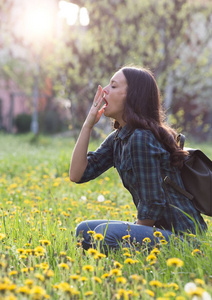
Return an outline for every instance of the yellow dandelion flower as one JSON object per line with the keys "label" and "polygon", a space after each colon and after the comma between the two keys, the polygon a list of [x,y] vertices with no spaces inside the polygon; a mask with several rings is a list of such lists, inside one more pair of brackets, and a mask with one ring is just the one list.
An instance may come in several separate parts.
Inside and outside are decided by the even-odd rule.
{"label": "yellow dandelion flower", "polygon": [[201,279],[197,278],[193,280],[195,281],[194,282],[198,285],[204,286],[205,285],[205,281]]}
{"label": "yellow dandelion flower", "polygon": [[177,258],[171,258],[167,260],[167,266],[181,267],[185,264],[184,263],[181,259]]}
{"label": "yellow dandelion flower", "polygon": [[35,278],[39,279],[42,283],[43,282],[45,281],[45,277],[41,274],[37,273],[35,274]]}
{"label": "yellow dandelion flower", "polygon": [[21,272],[25,273],[29,272],[29,269],[27,268],[23,268],[22,267]]}
{"label": "yellow dandelion flower", "polygon": [[88,297],[93,295],[93,291],[87,291],[87,293],[86,291],[84,295],[87,297]]}
{"label": "yellow dandelion flower", "polygon": [[102,253],[97,253],[94,257],[94,259],[101,259],[106,257],[106,255]]}
{"label": "yellow dandelion flower", "polygon": [[135,274],[133,274],[130,276],[130,280],[131,279],[134,281],[141,281],[139,280],[143,279],[143,277],[139,275]]}
{"label": "yellow dandelion flower", "polygon": [[66,252],[62,251],[61,251],[59,255],[61,257],[65,257],[66,256]]}
{"label": "yellow dandelion flower", "polygon": [[40,268],[44,270],[48,270],[49,268],[49,266],[47,262],[44,262],[40,264]]}
{"label": "yellow dandelion flower", "polygon": [[153,297],[155,296],[155,293],[152,291],[148,289],[145,289],[145,293],[150,296]]}
{"label": "yellow dandelion flower", "polygon": [[117,277],[116,279],[116,283],[119,283],[126,284],[127,280],[126,278],[121,276],[122,277]]}
{"label": "yellow dandelion flower", "polygon": [[0,233],[0,240],[2,240],[6,238],[6,234]]}
{"label": "yellow dandelion flower", "polygon": [[129,252],[129,248],[123,247],[122,250],[128,252]]}
{"label": "yellow dandelion flower", "polygon": [[59,228],[60,231],[66,231],[68,229],[64,227],[65,228]]}
{"label": "yellow dandelion flower", "polygon": [[121,270],[116,268],[117,269],[112,269],[109,274],[111,276],[115,275],[116,276],[121,276],[122,275],[122,271]]}
{"label": "yellow dandelion flower", "polygon": [[186,298],[182,296],[178,296],[174,299],[177,300],[186,300]]}
{"label": "yellow dandelion flower", "polygon": [[93,236],[95,233],[95,231],[90,230],[86,232],[91,236]]}
{"label": "yellow dandelion flower", "polygon": [[151,266],[157,263],[157,260],[154,260],[149,263],[150,265]]}
{"label": "yellow dandelion flower", "polygon": [[66,263],[61,263],[57,266],[59,266],[59,268],[63,269],[67,269],[68,271],[69,267]]}
{"label": "yellow dandelion flower", "polygon": [[56,285],[52,285],[53,288],[57,290],[59,289],[59,285],[57,283]]}
{"label": "yellow dandelion flower", "polygon": [[8,289],[10,292],[14,292],[17,288],[18,287],[14,284],[10,284],[12,285],[9,285]]}
{"label": "yellow dandelion flower", "polygon": [[74,288],[69,285],[68,283],[64,282],[59,284],[59,288],[72,298],[72,296],[77,296],[79,295],[79,291],[78,291]]}
{"label": "yellow dandelion flower", "polygon": [[126,252],[122,254],[124,255],[122,256],[131,257],[131,254],[127,252]]}
{"label": "yellow dandelion flower", "polygon": [[79,280],[80,276],[76,274],[72,274],[74,275],[70,275],[70,280],[71,278],[74,282],[75,281]]}
{"label": "yellow dandelion flower", "polygon": [[18,271],[14,270],[10,272],[9,271],[9,276],[14,276],[18,274]]}
{"label": "yellow dandelion flower", "polygon": [[174,288],[176,290],[180,289],[179,288],[178,284],[174,283],[169,283],[168,286],[168,288]]}
{"label": "yellow dandelion flower", "polygon": [[40,253],[42,254],[46,252],[45,248],[44,248],[41,246],[37,246],[34,250],[35,252]]}
{"label": "yellow dandelion flower", "polygon": [[168,244],[168,243],[165,239],[161,239],[160,242],[163,246],[164,245]]}
{"label": "yellow dandelion flower", "polygon": [[156,231],[153,233],[154,237],[162,238],[163,236],[161,232],[160,231]]}
{"label": "yellow dandelion flower", "polygon": [[85,265],[85,267],[84,265],[82,269],[85,271],[92,272],[94,271],[94,267],[90,265]]}
{"label": "yellow dandelion flower", "polygon": [[201,255],[202,253],[199,249],[195,249],[191,252],[192,256],[198,255]]}
{"label": "yellow dandelion flower", "polygon": [[101,278],[104,279],[109,277],[111,275],[108,273],[106,273],[102,275]]}
{"label": "yellow dandelion flower", "polygon": [[134,264],[140,262],[138,260],[134,260],[130,258],[128,258],[123,262],[126,264]]}
{"label": "yellow dandelion flower", "polygon": [[87,277],[83,276],[80,278],[80,282],[81,280],[83,282],[88,280]]}
{"label": "yellow dandelion flower", "polygon": [[73,263],[75,260],[70,257],[71,256],[66,256],[66,258],[69,262]]}
{"label": "yellow dandelion flower", "polygon": [[191,289],[191,290],[187,292],[187,294],[193,297],[193,296],[202,297],[202,296],[205,291],[204,289],[200,287],[196,287],[195,289]]}
{"label": "yellow dandelion flower", "polygon": [[21,286],[23,287],[19,287],[16,291],[16,293],[25,295],[29,295],[30,294],[30,290],[28,286]]}
{"label": "yellow dandelion flower", "polygon": [[8,289],[8,284],[4,283],[0,283],[0,294],[4,294]]}
{"label": "yellow dandelion flower", "polygon": [[127,291],[123,289],[119,289],[116,295],[117,300],[118,299],[122,299],[127,300],[129,299],[128,294],[128,292]]}
{"label": "yellow dandelion flower", "polygon": [[46,293],[45,289],[41,288],[43,287],[38,286],[34,286],[34,288],[33,286],[30,292],[30,295],[33,295],[33,299],[42,299],[38,297],[40,296],[42,296],[46,295]]}
{"label": "yellow dandelion flower", "polygon": [[123,265],[116,261],[114,263],[114,267],[120,269],[124,266]]}
{"label": "yellow dandelion flower", "polygon": [[22,248],[20,248],[15,251],[20,254],[25,254],[25,252],[26,250]]}
{"label": "yellow dandelion flower", "polygon": [[149,285],[153,287],[160,287],[158,288],[163,287],[163,285],[160,281],[156,280],[153,280],[149,282]]}
{"label": "yellow dandelion flower", "polygon": [[147,237],[145,237],[142,242],[143,243],[151,243],[151,239]]}
{"label": "yellow dandelion flower", "polygon": [[96,249],[90,248],[87,250],[87,252],[89,255],[94,256],[98,254],[99,253]]}
{"label": "yellow dandelion flower", "polygon": [[48,246],[52,244],[51,243],[49,240],[39,240],[39,243],[44,246]]}
{"label": "yellow dandelion flower", "polygon": [[164,294],[165,297],[169,299],[169,297],[175,297],[176,295],[176,293],[172,292],[168,292]]}
{"label": "yellow dandelion flower", "polygon": [[45,277],[48,278],[53,277],[54,276],[54,272],[52,270],[48,269],[47,268],[44,272]]}
{"label": "yellow dandelion flower", "polygon": [[157,257],[153,254],[151,254],[147,256],[146,261],[156,261],[157,259]]}
{"label": "yellow dandelion flower", "polygon": [[24,282],[24,284],[30,287],[34,284],[34,281],[31,279],[26,279]]}
{"label": "yellow dandelion flower", "polygon": [[149,253],[152,254],[158,255],[160,252],[161,251],[157,248],[155,248]]}
{"label": "yellow dandelion flower", "polygon": [[93,275],[92,280],[101,284],[102,282],[102,281],[99,277],[95,276],[94,277]]}
{"label": "yellow dandelion flower", "polygon": [[98,233],[96,234],[94,234],[93,237],[95,240],[100,241],[104,239],[104,236],[102,234]]}
{"label": "yellow dandelion flower", "polygon": [[27,255],[32,255],[33,254],[33,250],[31,249],[26,249],[25,252]]}
{"label": "yellow dandelion flower", "polygon": [[191,232],[190,234],[186,234],[189,236],[195,238],[197,236],[193,234]]}
{"label": "yellow dandelion flower", "polygon": [[131,238],[130,237],[129,233],[128,235],[123,236],[122,238],[123,240]]}

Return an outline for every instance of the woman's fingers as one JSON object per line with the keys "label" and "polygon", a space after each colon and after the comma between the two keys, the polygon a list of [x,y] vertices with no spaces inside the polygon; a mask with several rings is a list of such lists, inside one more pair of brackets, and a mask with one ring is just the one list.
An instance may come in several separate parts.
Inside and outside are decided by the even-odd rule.
{"label": "woman's fingers", "polygon": [[103,100],[103,90],[101,86],[99,85],[96,93],[95,98],[94,96],[93,106],[98,108],[98,110]]}
{"label": "woman's fingers", "polygon": [[103,101],[103,97],[104,93],[102,87],[99,85],[95,95],[93,103],[89,113],[85,121],[85,125],[86,124],[90,127],[92,127],[98,122],[101,117],[103,113],[103,109],[101,108],[100,108]]}

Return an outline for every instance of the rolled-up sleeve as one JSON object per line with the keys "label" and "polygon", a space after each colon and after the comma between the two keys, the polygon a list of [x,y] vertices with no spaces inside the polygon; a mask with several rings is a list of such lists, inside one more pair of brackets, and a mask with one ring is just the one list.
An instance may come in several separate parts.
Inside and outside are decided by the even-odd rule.
{"label": "rolled-up sleeve", "polygon": [[94,179],[113,166],[113,144],[114,136],[115,132],[112,132],[104,141],[96,151],[88,152],[87,156],[88,162],[87,166],[84,172],[82,177],[78,183],[83,183],[91,180]]}
{"label": "rolled-up sleeve", "polygon": [[133,135],[132,140],[131,138],[132,167],[136,175],[137,191],[139,200],[137,208],[137,218],[141,220],[147,219],[158,220],[163,215],[164,207],[166,203],[165,196],[162,186],[162,179],[160,167],[160,158],[164,151],[165,151],[160,145],[154,137],[154,136],[150,131],[146,131],[136,130]]}

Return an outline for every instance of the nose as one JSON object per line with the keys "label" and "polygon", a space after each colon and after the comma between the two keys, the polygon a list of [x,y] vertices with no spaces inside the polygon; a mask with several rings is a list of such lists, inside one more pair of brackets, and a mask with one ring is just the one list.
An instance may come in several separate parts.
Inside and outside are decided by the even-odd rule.
{"label": "nose", "polygon": [[108,85],[103,88],[103,92],[107,95],[108,95]]}

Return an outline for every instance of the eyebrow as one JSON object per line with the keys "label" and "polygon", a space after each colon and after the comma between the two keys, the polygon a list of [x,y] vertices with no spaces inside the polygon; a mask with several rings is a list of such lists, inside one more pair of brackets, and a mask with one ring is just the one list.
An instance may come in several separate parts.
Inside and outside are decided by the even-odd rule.
{"label": "eyebrow", "polygon": [[111,83],[117,83],[117,81],[113,80],[111,80]]}

